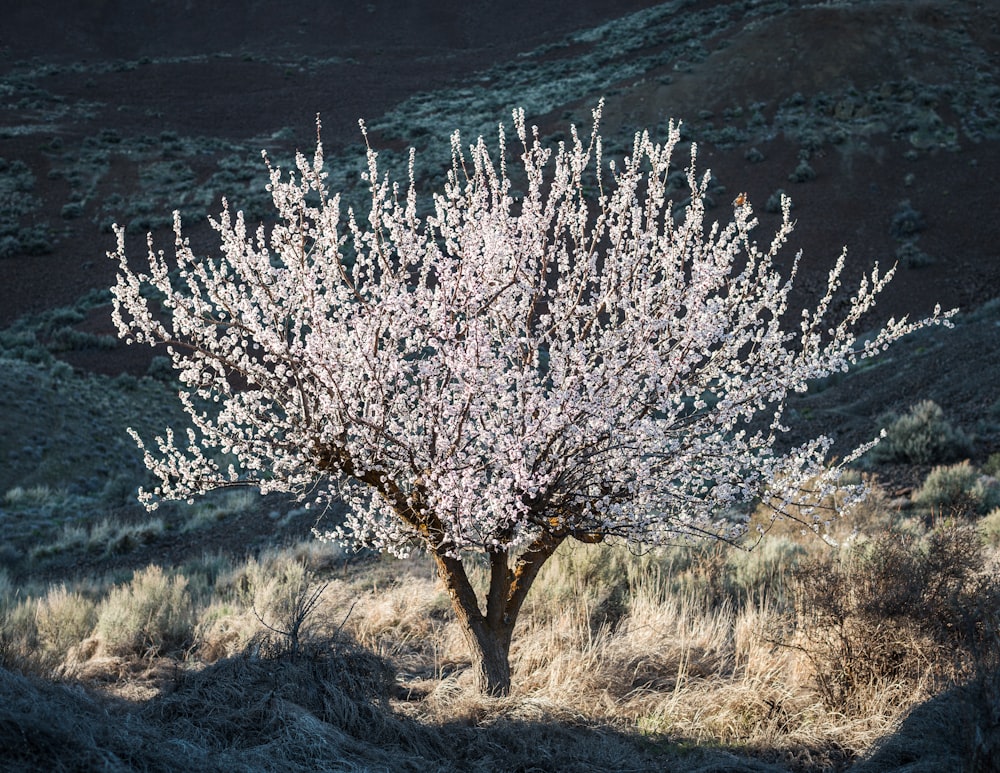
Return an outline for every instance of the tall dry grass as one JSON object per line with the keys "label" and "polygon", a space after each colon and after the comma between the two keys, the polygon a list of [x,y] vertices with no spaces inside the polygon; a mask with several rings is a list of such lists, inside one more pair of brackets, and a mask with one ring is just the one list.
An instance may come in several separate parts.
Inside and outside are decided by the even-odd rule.
{"label": "tall dry grass", "polygon": [[[10,671],[102,684],[103,691],[143,700],[120,721],[134,723],[150,767],[157,769],[156,739],[175,732],[170,755],[185,747],[204,769],[306,769],[308,755],[338,762],[332,769],[453,770],[575,769],[580,770],[840,770],[853,762],[861,770],[889,769],[918,753],[945,770],[986,764],[1000,748],[1000,635],[996,629],[1000,592],[996,544],[977,523],[940,523],[931,529],[891,513],[877,497],[877,512],[835,525],[825,536],[838,547],[780,522],[752,552],[716,545],[684,546],[634,553],[621,545],[565,544],[544,568],[519,620],[512,652],[514,693],[501,701],[472,693],[464,639],[428,560],[364,560],[347,567],[344,555],[313,544],[276,550],[238,564],[216,555],[174,570],[151,566],[115,583],[21,589],[0,576],[0,654],[14,692],[83,711],[80,721],[112,711],[100,698],[23,681]],[[119,751],[122,739],[72,726],[63,729],[70,735],[84,733]],[[25,729],[22,709],[7,708],[0,725]],[[954,721],[934,721],[943,713],[963,718],[960,731]],[[254,751],[251,724],[262,734]]]}

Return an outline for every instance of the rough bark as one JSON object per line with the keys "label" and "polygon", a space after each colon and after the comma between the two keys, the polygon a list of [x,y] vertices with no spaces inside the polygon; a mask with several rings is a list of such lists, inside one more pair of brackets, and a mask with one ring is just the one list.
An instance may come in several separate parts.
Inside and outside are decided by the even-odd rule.
{"label": "rough bark", "polygon": [[476,690],[482,694],[494,697],[503,697],[509,695],[511,687],[511,674],[509,654],[513,630],[513,625],[502,625],[498,630],[485,625],[475,624],[466,627],[465,637],[469,645],[472,662],[473,683]]}

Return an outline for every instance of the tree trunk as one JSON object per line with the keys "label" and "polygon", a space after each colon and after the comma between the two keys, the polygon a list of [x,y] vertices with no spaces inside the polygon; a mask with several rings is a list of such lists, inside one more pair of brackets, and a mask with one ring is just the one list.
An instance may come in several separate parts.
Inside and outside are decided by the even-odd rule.
{"label": "tree trunk", "polygon": [[509,551],[499,550],[488,554],[490,565],[490,579],[484,614],[460,559],[447,555],[441,547],[433,551],[439,575],[447,587],[458,620],[470,649],[476,689],[485,695],[500,697],[508,695],[511,688],[511,675],[509,655],[513,629],[525,597],[542,565],[552,554],[564,538],[543,534],[518,557],[513,568],[508,565]]}
{"label": "tree trunk", "polygon": [[480,625],[465,625],[465,637],[469,644],[472,663],[474,685],[477,691],[484,695],[495,697],[504,697],[509,695],[511,687],[511,672],[509,660],[509,653],[513,629],[513,625],[503,625],[500,630],[494,630],[484,624]]}

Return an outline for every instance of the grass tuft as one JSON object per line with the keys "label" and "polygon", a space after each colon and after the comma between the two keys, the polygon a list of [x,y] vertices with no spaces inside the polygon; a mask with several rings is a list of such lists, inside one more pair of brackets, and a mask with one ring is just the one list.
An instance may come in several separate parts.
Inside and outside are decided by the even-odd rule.
{"label": "grass tuft", "polygon": [[137,572],[129,583],[115,587],[99,607],[95,634],[109,655],[156,655],[180,652],[192,642],[194,618],[185,576],[170,575],[157,565],[151,565]]}

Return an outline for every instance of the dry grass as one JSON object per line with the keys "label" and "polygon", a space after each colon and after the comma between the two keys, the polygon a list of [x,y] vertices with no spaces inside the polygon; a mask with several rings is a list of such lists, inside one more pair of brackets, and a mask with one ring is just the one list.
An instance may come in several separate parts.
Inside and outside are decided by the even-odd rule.
{"label": "dry grass", "polygon": [[[237,566],[216,555],[184,569],[147,568],[116,584],[20,589],[0,575],[2,691],[12,697],[0,711],[0,746],[21,738],[13,769],[79,769],[65,755],[103,769],[308,770],[319,764],[338,770],[799,770],[986,769],[999,747],[1000,702],[997,547],[972,525],[896,531],[881,499],[877,510],[829,532],[844,544],[839,550],[780,522],[752,553],[715,546],[661,549],[635,556],[621,546],[565,545],[545,567],[520,619],[512,652],[514,692],[507,700],[485,699],[471,692],[465,643],[429,561],[367,560],[347,569],[342,554],[312,543],[269,553]],[[65,686],[16,674],[62,675]]]}

